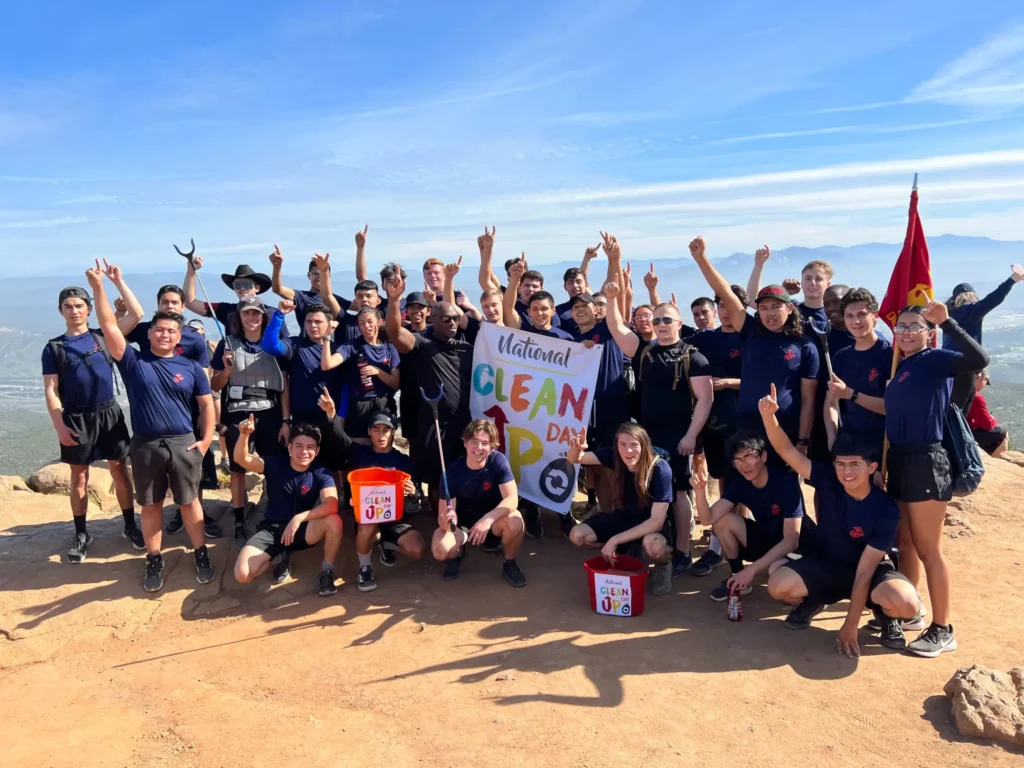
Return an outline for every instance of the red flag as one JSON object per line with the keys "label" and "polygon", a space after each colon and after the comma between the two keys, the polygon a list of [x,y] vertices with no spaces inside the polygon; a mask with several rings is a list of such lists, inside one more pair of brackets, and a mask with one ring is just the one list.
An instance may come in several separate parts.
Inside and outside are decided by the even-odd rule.
{"label": "red flag", "polygon": [[926,305],[934,296],[928,248],[918,210],[918,193],[915,188],[911,194],[908,226],[903,248],[894,268],[885,296],[880,307],[880,313],[884,322],[891,328],[895,325],[900,310],[907,305]]}

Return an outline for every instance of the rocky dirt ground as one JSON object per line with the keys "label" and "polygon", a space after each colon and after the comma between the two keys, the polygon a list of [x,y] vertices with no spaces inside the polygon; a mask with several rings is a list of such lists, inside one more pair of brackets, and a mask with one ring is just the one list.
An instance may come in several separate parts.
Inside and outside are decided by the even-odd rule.
{"label": "rocky dirt ground", "polygon": [[[1024,504],[1020,501],[1024,468],[990,460],[982,490],[952,509],[946,544],[954,575],[955,623],[961,650],[932,661],[886,651],[862,631],[863,656],[856,661],[836,656],[833,641],[846,605],[835,606],[801,634],[782,629],[783,610],[760,589],[744,601],[745,621],[733,624],[706,595],[721,576],[677,579],[671,596],[648,600],[644,615],[628,618],[599,617],[589,610],[582,552],[574,551],[546,517],[547,538],[528,541],[520,560],[530,583],[515,591],[501,581],[498,556],[471,552],[459,581],[443,584],[437,564],[401,562],[395,569],[377,568],[379,589],[367,595],[356,591],[353,546],[347,541],[339,573],[345,582],[332,599],[314,593],[319,550],[298,555],[290,583],[237,586],[229,574],[236,554],[228,538],[210,543],[219,578],[208,586],[197,585],[183,534],[166,538],[167,584],[155,597],[141,591],[143,559],[121,539],[117,512],[92,512],[94,544],[84,565],[69,566],[60,561],[71,532],[66,498],[5,489],[0,501],[0,761],[5,766],[367,766],[372,764],[443,766],[579,766],[619,768],[628,765],[998,766],[1022,764],[1023,747],[959,736],[943,687],[959,667],[979,664],[1005,671],[1024,661]],[[428,534],[434,519],[424,514],[410,519]],[[208,510],[220,515],[227,504],[213,499]]]}

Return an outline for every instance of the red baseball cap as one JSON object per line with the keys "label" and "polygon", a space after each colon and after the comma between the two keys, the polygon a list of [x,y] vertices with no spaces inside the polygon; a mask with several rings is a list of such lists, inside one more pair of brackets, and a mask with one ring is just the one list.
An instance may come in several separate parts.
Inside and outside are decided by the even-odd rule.
{"label": "red baseball cap", "polygon": [[754,303],[756,304],[765,299],[776,299],[788,304],[792,304],[792,299],[788,291],[780,285],[772,284],[763,287],[758,293]]}

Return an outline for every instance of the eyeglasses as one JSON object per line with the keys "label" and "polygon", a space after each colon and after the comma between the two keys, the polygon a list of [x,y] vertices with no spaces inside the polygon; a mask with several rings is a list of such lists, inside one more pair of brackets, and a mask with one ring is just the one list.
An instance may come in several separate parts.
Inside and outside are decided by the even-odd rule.
{"label": "eyeglasses", "polygon": [[676,322],[681,322],[673,318],[667,317],[663,317],[659,318],[652,318],[651,323],[656,326],[659,325],[670,325]]}
{"label": "eyeglasses", "polygon": [[607,307],[607,302],[599,301],[595,301],[594,305],[598,307]]}
{"label": "eyeglasses", "polygon": [[898,334],[910,333],[914,333],[914,334],[929,330],[927,326],[916,324],[909,325],[903,324],[897,324],[894,328],[894,332]]}
{"label": "eyeglasses", "polygon": [[735,457],[732,461],[733,467],[748,466],[754,466],[760,457],[758,455],[748,454],[747,455]]}
{"label": "eyeglasses", "polygon": [[458,315],[445,315],[439,317],[439,321],[447,323],[457,323],[460,319]]}
{"label": "eyeglasses", "polygon": [[246,279],[239,279],[232,282],[233,289],[237,291],[242,290],[252,290],[256,288],[256,285],[254,281]]}

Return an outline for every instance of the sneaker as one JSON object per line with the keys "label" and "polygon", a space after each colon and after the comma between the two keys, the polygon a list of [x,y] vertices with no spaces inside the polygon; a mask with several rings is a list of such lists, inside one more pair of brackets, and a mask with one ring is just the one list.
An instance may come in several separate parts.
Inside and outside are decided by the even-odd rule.
{"label": "sneaker", "polygon": [[708,549],[691,567],[688,572],[695,577],[706,577],[717,567],[725,562],[723,556]]}
{"label": "sneaker", "polygon": [[380,564],[385,567],[391,568],[396,566],[398,562],[398,552],[394,549],[382,542],[382,543],[378,545],[378,552]]}
{"label": "sneaker", "polygon": [[[727,580],[723,580],[721,584],[712,591],[709,596],[712,601],[719,602],[724,602],[728,599],[730,592],[727,584]],[[753,590],[753,586],[749,586],[740,591],[741,596],[745,596],[751,594]]]}
{"label": "sneaker", "polygon": [[135,525],[123,528],[122,537],[130,542],[135,550],[139,550],[140,551],[145,549],[145,542],[141,530]]}
{"label": "sneaker", "polygon": [[824,605],[820,604],[808,603],[805,599],[791,611],[784,622],[784,626],[789,629],[798,630],[810,628],[812,619],[824,609]]}
{"label": "sneaker", "polygon": [[218,467],[219,471],[229,475],[230,472],[230,463],[228,458],[225,456],[221,458]]}
{"label": "sneaker", "polygon": [[321,596],[329,596],[337,593],[337,587],[335,584],[335,575],[333,570],[329,569],[323,569],[318,576],[318,594]]}
{"label": "sneaker", "polygon": [[519,567],[515,560],[504,560],[502,568],[504,579],[512,586],[518,588],[525,587],[527,582],[525,576]]}
{"label": "sneaker", "polygon": [[205,534],[208,539],[218,539],[223,537],[223,531],[217,522],[211,517],[204,513],[204,526]]}
{"label": "sneaker", "polygon": [[571,512],[559,516],[559,519],[561,530],[565,538],[569,540],[571,532],[577,523]]}
{"label": "sneaker", "polygon": [[[927,624],[925,618],[925,613],[923,609],[914,618],[900,620],[901,628],[905,631],[920,631],[926,628]],[[867,622],[866,627],[869,631],[877,634],[882,631],[882,626],[877,619],[872,619]]]}
{"label": "sneaker", "polygon": [[501,538],[489,531],[485,538],[484,542],[480,546],[481,551],[488,553],[496,553],[502,550]]}
{"label": "sneaker", "polygon": [[659,596],[670,593],[672,584],[673,568],[671,562],[659,565],[655,565],[652,576],[652,595]]}
{"label": "sneaker", "polygon": [[895,650],[902,650],[906,648],[907,644],[900,620],[891,618],[884,614],[881,610],[876,608],[873,612],[875,617],[881,628],[881,636],[880,641],[883,646]]}
{"label": "sneaker", "polygon": [[374,591],[377,587],[373,570],[372,565],[367,565],[360,567],[358,574],[357,587],[359,591],[364,592]]}
{"label": "sneaker", "polygon": [[916,655],[928,658],[934,658],[944,653],[956,650],[958,646],[953,631],[953,625],[946,627],[933,622],[918,638],[907,645],[907,650]]}
{"label": "sneaker", "polygon": [[247,539],[243,522],[235,522],[234,525],[233,544],[237,550],[241,550],[244,546],[247,540]]}
{"label": "sneaker", "polygon": [[153,593],[159,591],[163,585],[163,578],[162,578],[164,563],[162,555],[158,555],[146,554],[146,569],[143,582],[143,586],[145,591]]}
{"label": "sneaker", "polygon": [[525,523],[525,535],[533,538],[538,539],[543,537],[543,529],[540,518],[540,508],[531,502],[523,511],[523,515]]}
{"label": "sneaker", "polygon": [[78,564],[84,561],[87,557],[87,549],[93,540],[91,534],[87,533],[76,533],[75,537],[66,554],[66,559],[69,564]]}
{"label": "sneaker", "polygon": [[465,550],[464,548],[458,557],[446,561],[443,573],[443,581],[453,581],[459,578],[462,561],[465,556]]}
{"label": "sneaker", "polygon": [[199,584],[207,584],[213,581],[215,574],[215,570],[210,561],[208,551],[205,547],[194,552],[194,557],[196,568],[196,579]]}
{"label": "sneaker", "polygon": [[167,534],[172,535],[181,531],[184,526],[183,520],[181,514],[180,508],[178,508],[172,516],[165,529]]}
{"label": "sneaker", "polygon": [[282,583],[290,578],[290,554],[286,551],[281,554],[277,563],[274,567],[272,575],[273,582],[276,584]]}
{"label": "sneaker", "polygon": [[687,553],[683,553],[679,551],[674,551],[671,564],[673,577],[679,577],[683,575],[690,569],[693,564],[692,556]]}

